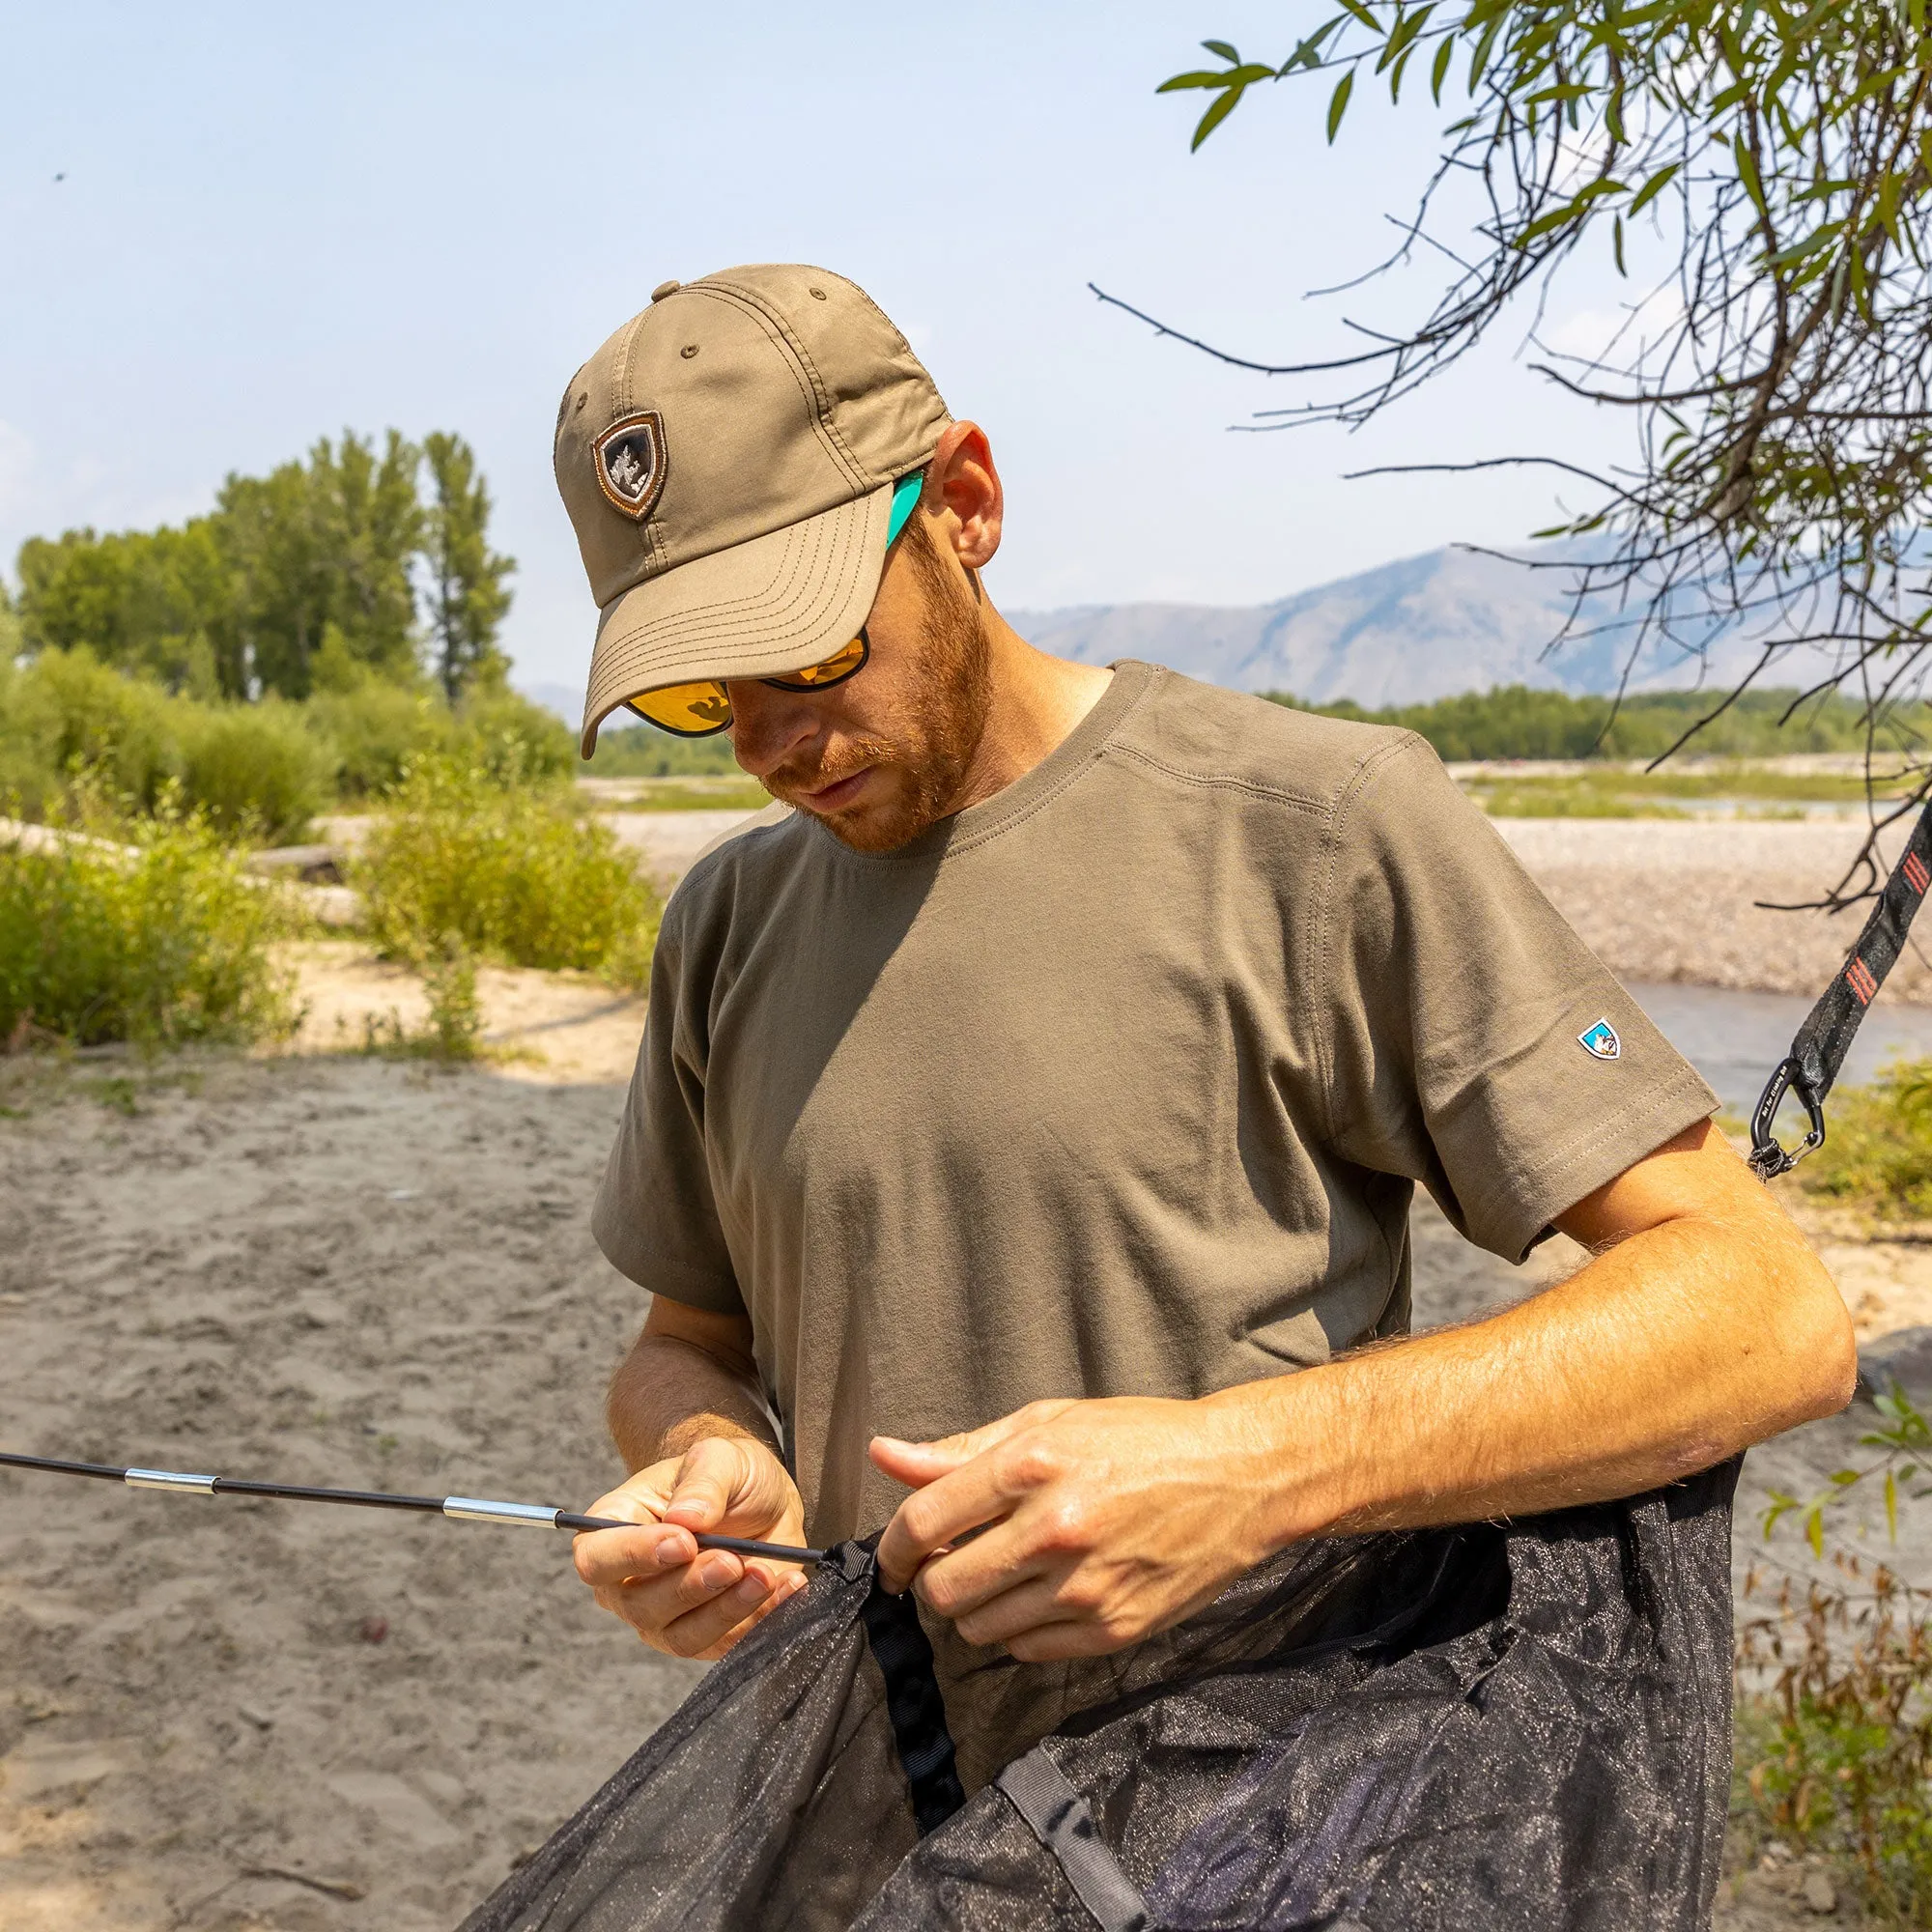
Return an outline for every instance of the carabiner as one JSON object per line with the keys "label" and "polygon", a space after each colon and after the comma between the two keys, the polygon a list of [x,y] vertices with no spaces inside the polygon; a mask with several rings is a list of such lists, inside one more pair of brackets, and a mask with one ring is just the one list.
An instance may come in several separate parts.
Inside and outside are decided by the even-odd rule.
{"label": "carabiner", "polygon": [[[1747,1162],[1760,1179],[1766,1181],[1787,1172],[1824,1143],[1826,1130],[1822,1101],[1813,1092],[1796,1056],[1788,1056],[1776,1065],[1754,1110],[1751,1122],[1752,1146]],[[1806,1137],[1795,1150],[1787,1151],[1777,1142],[1773,1128],[1776,1117],[1786,1093],[1794,1090],[1805,1108],[1810,1122]]]}

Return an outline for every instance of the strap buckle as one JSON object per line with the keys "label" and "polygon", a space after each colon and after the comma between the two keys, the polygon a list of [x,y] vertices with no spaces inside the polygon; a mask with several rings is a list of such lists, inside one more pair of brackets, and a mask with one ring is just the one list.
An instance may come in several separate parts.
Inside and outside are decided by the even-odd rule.
{"label": "strap buckle", "polygon": [[[1787,1056],[1775,1069],[1753,1112],[1751,1123],[1752,1146],[1747,1162],[1760,1179],[1766,1181],[1790,1171],[1795,1165],[1824,1143],[1826,1132],[1822,1101],[1813,1091],[1796,1056]],[[1787,1092],[1795,1092],[1805,1108],[1810,1127],[1804,1141],[1795,1149],[1788,1151],[1778,1144],[1773,1129],[1776,1113]]]}

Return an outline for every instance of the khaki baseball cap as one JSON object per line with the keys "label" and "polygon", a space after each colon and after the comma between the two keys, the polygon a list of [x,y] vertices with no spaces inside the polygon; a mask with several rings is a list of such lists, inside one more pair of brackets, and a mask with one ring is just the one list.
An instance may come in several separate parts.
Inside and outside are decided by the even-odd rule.
{"label": "khaki baseball cap", "polygon": [[656,289],[649,307],[613,334],[571,381],[558,411],[554,470],[600,611],[582,732],[582,754],[591,756],[603,719],[636,694],[700,680],[781,675],[822,661],[852,639],[866,621],[883,567],[894,484],[925,465],[951,417],[933,383],[898,330],[860,288],[840,276],[804,265],[752,265]]}

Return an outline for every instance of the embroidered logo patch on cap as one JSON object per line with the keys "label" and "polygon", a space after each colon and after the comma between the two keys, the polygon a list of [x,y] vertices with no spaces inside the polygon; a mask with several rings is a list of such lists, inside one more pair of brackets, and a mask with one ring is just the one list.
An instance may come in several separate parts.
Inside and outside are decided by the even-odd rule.
{"label": "embroidered logo patch on cap", "polygon": [[1601,1018],[1586,1031],[1578,1036],[1578,1041],[1592,1056],[1605,1061],[1614,1061],[1621,1057],[1621,1044],[1618,1035],[1607,1019]]}
{"label": "embroidered logo patch on cap", "polygon": [[664,486],[666,466],[663,419],[658,412],[650,411],[627,416],[604,431],[593,445],[600,488],[612,506],[635,521],[642,522],[655,506]]}

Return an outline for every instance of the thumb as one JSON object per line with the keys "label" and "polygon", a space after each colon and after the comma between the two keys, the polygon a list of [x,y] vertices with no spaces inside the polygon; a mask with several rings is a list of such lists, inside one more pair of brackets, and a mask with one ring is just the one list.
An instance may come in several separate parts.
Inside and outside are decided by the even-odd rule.
{"label": "thumb", "polygon": [[661,1519],[696,1532],[712,1530],[724,1520],[736,1493],[748,1471],[735,1444],[723,1438],[707,1438],[694,1445],[685,1455],[676,1476],[671,1497]]}

